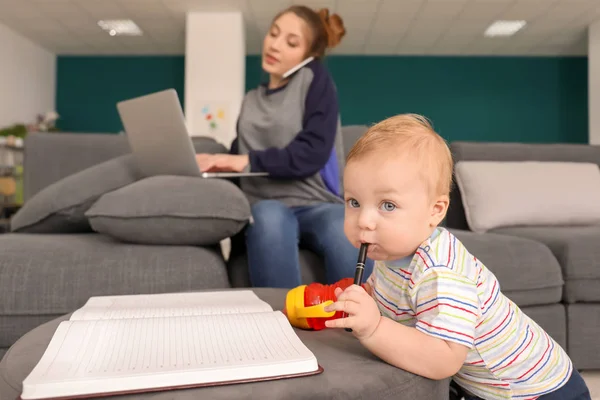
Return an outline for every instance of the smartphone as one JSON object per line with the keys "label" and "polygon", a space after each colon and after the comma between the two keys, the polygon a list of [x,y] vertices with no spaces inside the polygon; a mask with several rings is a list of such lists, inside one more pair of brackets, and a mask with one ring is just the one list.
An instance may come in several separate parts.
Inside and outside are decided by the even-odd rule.
{"label": "smartphone", "polygon": [[306,59],[291,69],[284,73],[282,77],[285,79],[298,70],[313,60],[314,58],[315,57],[311,56]]}

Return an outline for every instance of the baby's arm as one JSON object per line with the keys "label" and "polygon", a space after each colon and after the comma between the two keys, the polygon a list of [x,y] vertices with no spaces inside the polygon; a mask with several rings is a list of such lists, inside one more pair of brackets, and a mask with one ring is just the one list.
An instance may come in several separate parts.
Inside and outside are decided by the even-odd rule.
{"label": "baby's arm", "polygon": [[416,374],[432,379],[443,379],[454,375],[461,367],[466,357],[468,350],[466,346],[447,341],[431,336],[411,327],[405,326],[386,317],[382,316],[377,328],[371,336],[360,342],[374,354],[390,364]]}
{"label": "baby's arm", "polygon": [[435,266],[413,275],[414,283],[409,289],[412,306],[412,313],[416,321],[415,327],[408,327],[386,317],[382,316],[377,328],[370,337],[362,341],[365,347],[384,360],[394,365],[414,373],[433,379],[441,379],[454,375],[462,366],[469,350],[474,344],[475,329],[479,313],[479,302],[476,283],[465,277],[443,266]]}

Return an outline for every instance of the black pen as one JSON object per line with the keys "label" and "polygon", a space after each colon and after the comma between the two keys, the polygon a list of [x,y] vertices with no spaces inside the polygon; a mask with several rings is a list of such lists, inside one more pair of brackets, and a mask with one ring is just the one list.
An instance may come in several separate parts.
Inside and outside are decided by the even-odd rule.
{"label": "black pen", "polygon": [[[363,276],[366,260],[367,252],[369,244],[367,243],[362,243],[360,248],[357,262],[355,271],[354,282],[355,285],[360,286],[362,283]],[[352,332],[352,328],[344,328],[348,332]],[[347,313],[343,313],[343,317],[347,317]]]}

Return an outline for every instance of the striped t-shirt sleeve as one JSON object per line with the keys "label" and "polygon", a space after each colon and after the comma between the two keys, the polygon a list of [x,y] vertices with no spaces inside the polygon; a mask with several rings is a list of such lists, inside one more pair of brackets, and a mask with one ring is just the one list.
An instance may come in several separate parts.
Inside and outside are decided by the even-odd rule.
{"label": "striped t-shirt sleeve", "polygon": [[368,284],[373,288],[375,283],[375,271],[376,273],[375,269],[367,279],[366,282]]}
{"label": "striped t-shirt sleeve", "polygon": [[470,348],[474,347],[474,339],[479,309],[476,283],[444,266],[434,266],[424,270],[410,290],[410,295],[417,322],[415,328],[425,333],[447,341],[458,343]]}

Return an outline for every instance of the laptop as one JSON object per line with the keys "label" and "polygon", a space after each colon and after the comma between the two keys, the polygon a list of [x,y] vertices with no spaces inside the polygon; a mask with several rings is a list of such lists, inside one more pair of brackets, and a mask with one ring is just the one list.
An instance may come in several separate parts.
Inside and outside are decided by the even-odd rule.
{"label": "laptop", "polygon": [[117,109],[138,168],[141,174],[145,177],[160,175],[169,175],[190,176],[208,178],[234,178],[248,176],[268,176],[268,173],[250,172],[239,173],[233,172],[201,172],[195,157],[195,150],[187,129],[184,114],[177,93],[173,88],[126,100],[117,103]]}

